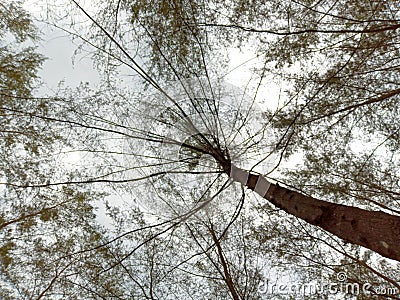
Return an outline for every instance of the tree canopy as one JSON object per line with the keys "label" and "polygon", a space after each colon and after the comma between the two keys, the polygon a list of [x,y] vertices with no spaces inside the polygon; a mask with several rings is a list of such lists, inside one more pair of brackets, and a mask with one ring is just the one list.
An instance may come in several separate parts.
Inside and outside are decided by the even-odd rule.
{"label": "tree canopy", "polygon": [[[1,137],[0,190],[0,298],[17,299],[282,299],[298,297],[305,299],[344,297],[349,299],[396,298],[400,295],[399,137],[398,114],[399,101],[400,1],[292,1],[201,1],[181,0],[165,1],[129,0],[84,2],[72,0],[37,2],[45,5],[33,18],[18,1],[0,4],[0,133]],[[60,84],[57,91],[39,92],[38,71],[45,59],[35,46],[40,40],[39,23],[63,29],[78,46],[76,56],[88,53],[103,80],[97,85],[83,83],[76,88]],[[241,86],[229,84],[229,74],[241,68]],[[252,58],[246,62],[235,61],[234,49],[249,53]],[[271,88],[281,86],[279,99],[272,99]],[[290,289],[277,289],[279,283]]]}

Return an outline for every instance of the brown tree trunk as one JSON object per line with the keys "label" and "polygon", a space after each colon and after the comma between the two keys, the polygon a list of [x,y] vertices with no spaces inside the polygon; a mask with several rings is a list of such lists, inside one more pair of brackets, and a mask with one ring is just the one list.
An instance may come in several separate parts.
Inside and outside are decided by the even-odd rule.
{"label": "brown tree trunk", "polygon": [[308,223],[320,227],[329,232],[350,243],[360,245],[378,253],[388,258],[400,261],[400,217],[379,211],[371,211],[345,205],[338,204],[316,199],[267,181],[264,177],[250,173],[244,170],[232,165],[229,174],[231,178],[253,190],[274,205],[288,213],[302,219]]}
{"label": "brown tree trunk", "polygon": [[219,258],[224,270],[224,279],[234,300],[239,300],[239,297],[236,292],[234,283],[233,282],[232,278],[228,269],[228,266],[223,253],[221,245],[216,235],[212,225],[211,224],[210,232],[212,236],[214,242],[217,248]]}

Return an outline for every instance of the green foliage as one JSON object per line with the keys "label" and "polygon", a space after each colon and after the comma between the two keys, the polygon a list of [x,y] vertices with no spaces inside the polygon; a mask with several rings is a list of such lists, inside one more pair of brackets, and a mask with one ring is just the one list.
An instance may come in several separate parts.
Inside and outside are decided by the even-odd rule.
{"label": "green foliage", "polygon": [[22,42],[28,39],[37,39],[36,30],[31,19],[29,14],[22,7],[22,1],[8,1],[8,0],[0,4],[0,37],[3,37],[9,31],[18,42]]}
{"label": "green foliage", "polygon": [[144,42],[148,40],[148,49],[152,49],[150,59],[152,63],[156,66],[157,70],[162,70],[174,66],[180,74],[186,76],[195,72],[199,75],[202,75],[203,69],[203,58],[201,54],[201,47],[208,48],[206,37],[196,24],[201,21],[201,17],[206,8],[204,3],[194,3],[190,1],[183,0],[165,1],[157,1],[157,2],[145,0],[129,1],[123,1],[122,6],[132,13],[131,19],[132,25],[138,29]]}
{"label": "green foliage", "polygon": [[[105,66],[107,76],[97,91],[83,83],[76,91],[60,86],[57,96],[32,98],[43,57],[21,43],[37,39],[33,25],[19,3],[0,4],[0,33],[2,40],[0,51],[0,143],[1,147],[0,178],[3,183],[0,217],[0,256],[1,262],[0,297],[18,298],[109,299],[226,299],[230,297],[225,274],[227,268],[241,299],[260,299],[258,286],[266,277],[265,270],[281,268],[304,284],[320,278],[335,282],[335,272],[345,271],[353,282],[392,285],[399,268],[371,253],[302,222],[227,181],[214,161],[201,167],[202,152],[182,146],[182,142],[199,149],[206,147],[182,118],[182,109],[196,125],[201,124],[212,147],[222,146],[240,158],[265,157],[271,146],[283,160],[299,159],[299,166],[280,164],[279,171],[268,175],[313,195],[334,202],[398,214],[399,177],[398,82],[399,34],[399,8],[396,1],[261,1],[211,1],[199,3],[185,0],[161,1],[126,0],[99,2],[94,17],[110,36],[92,27],[79,31],[87,43],[96,46],[96,64]],[[251,71],[261,78],[255,94],[267,74],[286,86],[281,106],[264,114],[273,128],[272,132],[259,131],[253,115],[253,102],[242,101],[245,95],[235,90],[241,100],[222,107],[220,81],[213,79],[211,74],[224,77],[225,49],[249,45],[261,63]],[[166,78],[176,83],[168,93],[176,101],[169,101],[135,82],[119,89],[114,86],[120,81],[117,65],[130,60],[122,54],[110,39],[111,35],[162,87]],[[180,134],[185,138],[175,144],[168,142]],[[5,44],[11,34],[18,45]],[[245,136],[237,146],[232,136]],[[74,155],[78,162],[66,164]],[[211,230],[218,237],[217,243],[211,235]],[[223,256],[217,250],[217,244],[222,248]]]}
{"label": "green foliage", "polygon": [[12,254],[9,252],[12,251],[15,247],[16,246],[13,242],[9,242],[0,246],[0,252],[1,268],[2,272],[4,272],[4,270],[8,268],[8,267],[13,261]]}
{"label": "green foliage", "polygon": [[27,47],[16,53],[15,54],[15,49],[6,46],[0,48],[0,91],[1,93],[0,104],[5,105],[10,104],[10,97],[29,97],[34,81],[36,78],[36,72],[41,65],[44,59],[42,55],[35,53],[35,47]]}
{"label": "green foliage", "polygon": [[[2,3],[0,6],[0,28],[2,28],[0,36],[0,112],[2,116],[0,120],[0,130],[2,150],[3,155],[8,158],[10,153],[16,154],[19,149],[23,149],[29,153],[38,156],[41,142],[38,138],[41,134],[37,125],[33,125],[31,121],[18,117],[27,108],[35,110],[36,103],[29,98],[32,94],[31,92],[37,82],[37,72],[45,58],[36,52],[34,46],[25,46],[22,42],[28,42],[28,39],[35,40],[37,37],[36,29],[29,18],[29,15],[23,10],[18,2],[11,3]],[[0,169],[0,174],[9,173],[9,167],[6,166]],[[6,35],[7,31],[15,39],[9,42],[10,38]],[[38,109],[40,112],[40,105]]]}
{"label": "green foliage", "polygon": [[[38,81],[37,72],[44,59],[32,44],[39,38],[28,13],[23,10],[19,2],[8,2],[0,4],[0,167],[0,270],[0,298],[9,299],[18,299],[39,298],[46,294],[48,298],[59,297],[70,299],[78,294],[66,275],[72,273],[78,274],[83,271],[81,277],[86,279],[89,268],[82,267],[82,262],[67,255],[76,251],[96,246],[103,239],[104,231],[95,221],[95,208],[93,203],[104,196],[104,194],[77,188],[60,188],[47,185],[50,181],[74,176],[70,170],[65,170],[58,156],[60,151],[68,146],[68,141],[60,132],[60,125],[50,121],[65,116],[70,111],[64,111],[57,98],[33,97]],[[89,259],[81,260],[88,265],[97,263]],[[110,255],[103,248],[99,255]],[[53,279],[56,283],[50,284]]]}

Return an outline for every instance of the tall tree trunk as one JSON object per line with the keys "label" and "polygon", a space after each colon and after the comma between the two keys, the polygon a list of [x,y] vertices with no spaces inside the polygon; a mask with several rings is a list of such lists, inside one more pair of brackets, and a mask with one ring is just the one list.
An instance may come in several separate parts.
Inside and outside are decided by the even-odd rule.
{"label": "tall tree trunk", "polygon": [[250,173],[242,169],[232,165],[227,173],[234,180],[253,190],[274,205],[288,213],[302,219],[308,223],[322,228],[347,242],[363,246],[384,256],[395,260],[400,261],[400,217],[382,212],[365,210],[355,207],[333,203],[316,199],[267,181],[264,177]]}

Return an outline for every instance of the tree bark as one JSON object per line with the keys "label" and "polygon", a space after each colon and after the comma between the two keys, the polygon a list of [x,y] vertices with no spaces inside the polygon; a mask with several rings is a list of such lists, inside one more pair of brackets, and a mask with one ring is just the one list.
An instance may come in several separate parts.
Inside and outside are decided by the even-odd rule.
{"label": "tree bark", "polygon": [[210,232],[212,236],[214,242],[217,248],[219,258],[224,270],[224,279],[234,300],[239,300],[239,297],[236,292],[234,283],[230,274],[226,260],[225,260],[221,245],[218,239],[212,226],[211,224]]}
{"label": "tree bark", "polygon": [[379,211],[371,211],[345,205],[333,203],[313,198],[270,182],[260,175],[252,174],[244,170],[232,165],[228,175],[234,180],[256,192],[275,206],[290,214],[302,219],[308,223],[319,227],[337,236],[347,242],[363,246],[388,258],[400,261],[400,217]]}

